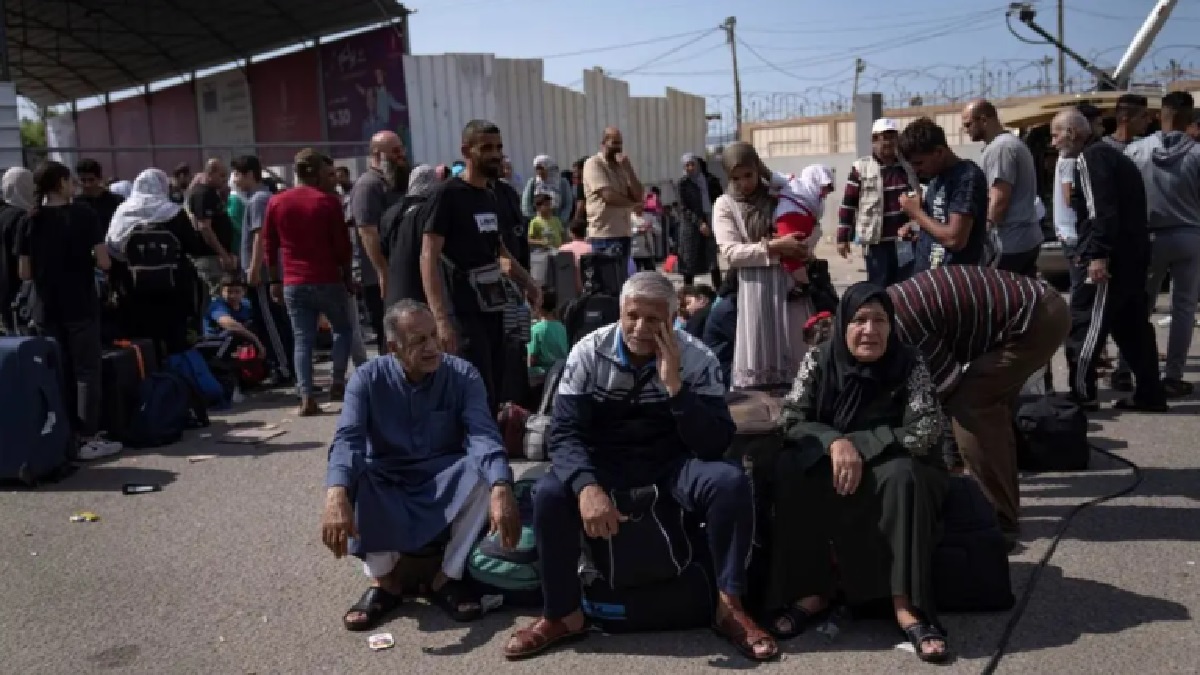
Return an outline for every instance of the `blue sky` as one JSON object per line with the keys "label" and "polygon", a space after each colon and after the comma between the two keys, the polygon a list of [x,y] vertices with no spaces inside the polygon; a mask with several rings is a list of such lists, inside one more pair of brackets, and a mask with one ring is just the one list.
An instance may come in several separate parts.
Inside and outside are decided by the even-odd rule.
{"label": "blue sky", "polygon": [[[634,95],[660,95],[667,86],[709,97],[710,111],[732,110],[732,69],[723,31],[715,29],[734,10],[738,19],[739,63],[749,119],[823,113],[838,101],[845,102],[852,88],[854,58],[861,57],[868,63],[859,88],[906,101],[911,95],[976,95],[984,72],[995,96],[1036,83],[1047,72],[1038,60],[1057,54],[1052,47],[1022,43],[1007,30],[1003,13],[1008,3],[997,0],[962,0],[940,3],[929,0],[857,0],[847,3],[810,0],[755,0],[743,3],[709,0],[409,0],[413,53],[492,53],[505,58],[544,58],[547,81],[580,88],[583,69],[597,66],[630,83]],[[1066,0],[1066,44],[1103,65],[1114,65],[1156,2],[1152,0]],[[1143,64],[1143,70],[1167,69],[1172,58],[1200,80],[1200,47],[1194,39],[1200,27],[1200,11],[1195,0],[1182,0]],[[1056,31],[1055,0],[1039,0],[1039,23],[1052,32]],[[1080,78],[1080,68],[1068,61],[1068,77]],[[1036,39],[1025,27],[1015,22],[1019,35]],[[1057,66],[1051,64],[1048,76],[1057,83]]]}
{"label": "blue sky", "polygon": [[[600,66],[617,75],[629,80],[634,94],[655,95],[668,86],[699,94],[725,96],[732,93],[730,55],[722,34],[683,35],[716,27],[734,10],[738,18],[739,60],[744,92],[804,94],[806,100],[832,99],[851,90],[853,59],[859,55],[869,64],[862,88],[923,93],[962,79],[958,86],[970,86],[969,78],[979,71],[1013,73],[1013,81],[1036,81],[1044,70],[1032,62],[1057,52],[1047,47],[1022,44],[1006,30],[1004,18],[1005,1],[977,0],[937,3],[932,0],[858,0],[846,4],[808,0],[757,0],[741,3],[713,0],[561,0],[415,0],[406,4],[418,11],[411,19],[413,53],[483,52],[505,57],[545,57],[547,80],[562,84],[576,83],[585,67]],[[1115,63],[1155,2],[1151,0],[1067,0],[1067,45],[1087,56],[1099,55],[1102,63]],[[1182,0],[1145,63],[1167,69],[1169,58],[1200,68],[1200,49],[1194,39],[1200,24],[1200,11],[1191,0]],[[1054,1],[1035,2],[1039,23],[1053,32],[1057,28]],[[1037,38],[1017,23],[1020,35]],[[1067,74],[1079,75],[1079,69],[1072,64]],[[565,55],[595,48],[593,54]]]}

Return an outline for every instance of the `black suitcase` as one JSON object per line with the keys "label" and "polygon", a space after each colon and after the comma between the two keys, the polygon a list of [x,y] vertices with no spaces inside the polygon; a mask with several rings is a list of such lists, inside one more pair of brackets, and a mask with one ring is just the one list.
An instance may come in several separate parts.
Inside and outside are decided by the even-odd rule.
{"label": "black suitcase", "polygon": [[1061,472],[1082,471],[1088,468],[1091,453],[1088,437],[1088,419],[1080,406],[1064,398],[1042,395],[1038,396],[1023,396],[1019,399],[1014,421],[1018,466],[1020,470],[1030,472]]}
{"label": "black suitcase", "polygon": [[1010,610],[1015,601],[1012,591],[1008,555],[1008,545],[997,523],[994,509],[973,478],[966,476],[951,476],[943,506],[943,537],[935,549],[932,562],[935,602],[940,612],[990,612]]}
{"label": "black suitcase", "polygon": [[144,371],[138,349],[126,347],[114,347],[103,352],[101,368],[102,398],[100,429],[106,432],[110,439],[122,441],[127,437],[129,427],[135,413],[140,405],[139,393]]}

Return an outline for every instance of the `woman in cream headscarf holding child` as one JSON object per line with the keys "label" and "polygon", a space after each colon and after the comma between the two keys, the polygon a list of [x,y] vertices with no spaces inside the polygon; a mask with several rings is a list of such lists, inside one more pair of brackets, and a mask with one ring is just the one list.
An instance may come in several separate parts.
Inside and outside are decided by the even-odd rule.
{"label": "woman in cream headscarf holding child", "polygon": [[791,293],[798,283],[781,264],[783,260],[802,262],[808,259],[816,239],[798,234],[778,234],[779,230],[795,218],[788,218],[799,200],[787,186],[787,178],[774,173],[763,164],[752,145],[740,142],[727,146],[723,154],[724,169],[729,177],[728,190],[713,204],[713,230],[719,250],[721,266],[738,276],[738,311],[730,386],[735,389],[784,390],[790,387],[807,350],[803,336],[805,323],[813,311],[810,299]]}

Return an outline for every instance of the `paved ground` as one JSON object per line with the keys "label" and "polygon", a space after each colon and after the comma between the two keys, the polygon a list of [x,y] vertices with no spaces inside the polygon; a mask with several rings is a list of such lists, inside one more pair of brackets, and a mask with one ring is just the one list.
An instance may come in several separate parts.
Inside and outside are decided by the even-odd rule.
{"label": "paved ground", "polygon": [[[326,451],[335,418],[293,419],[286,395],[263,395],[248,402],[243,413],[216,416],[213,427],[174,446],[93,463],[62,482],[33,491],[0,491],[0,671],[7,673],[388,673],[544,672],[548,669],[578,673],[680,673],[752,667],[706,631],[625,637],[596,636],[574,648],[529,663],[505,665],[498,652],[507,633],[526,617],[501,610],[468,629],[452,624],[433,608],[412,603],[386,627],[398,640],[395,650],[369,652],[364,637],[341,630],[340,615],[363,589],[357,565],[329,557],[316,536]],[[1096,416],[1095,442],[1141,465],[1143,482],[1133,494],[1080,513],[1042,574],[998,673],[1196,673],[1198,629],[1192,615],[1200,611],[1200,458],[1197,454],[1199,400],[1180,402],[1171,416]],[[1135,478],[1130,470],[1097,455],[1096,470],[1084,474],[1036,476],[1024,480],[1025,551],[1012,559],[1015,586],[1020,594],[1066,512],[1076,503],[1125,487]],[[851,624],[835,641],[808,635],[785,646],[787,671],[873,673],[918,672],[914,656],[894,649],[898,636],[883,622]],[[1007,614],[946,617],[959,660],[944,672],[981,673],[1011,617]],[[217,439],[229,428],[276,423],[287,433],[258,447],[218,444]],[[161,493],[124,497],[119,489],[126,482],[162,484]],[[70,515],[86,509],[101,515],[98,523],[71,523]],[[834,271],[844,279],[855,273],[854,263]],[[188,461],[195,455],[216,455],[201,462]]]}

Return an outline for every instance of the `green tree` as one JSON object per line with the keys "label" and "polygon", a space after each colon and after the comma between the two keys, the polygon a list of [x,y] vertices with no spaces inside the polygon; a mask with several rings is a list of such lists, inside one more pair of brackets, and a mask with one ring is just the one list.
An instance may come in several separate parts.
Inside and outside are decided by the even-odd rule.
{"label": "green tree", "polygon": [[38,110],[37,116],[33,118],[20,118],[20,133],[23,147],[33,149],[43,149],[47,147],[46,120],[55,115],[54,111],[44,108]]}

